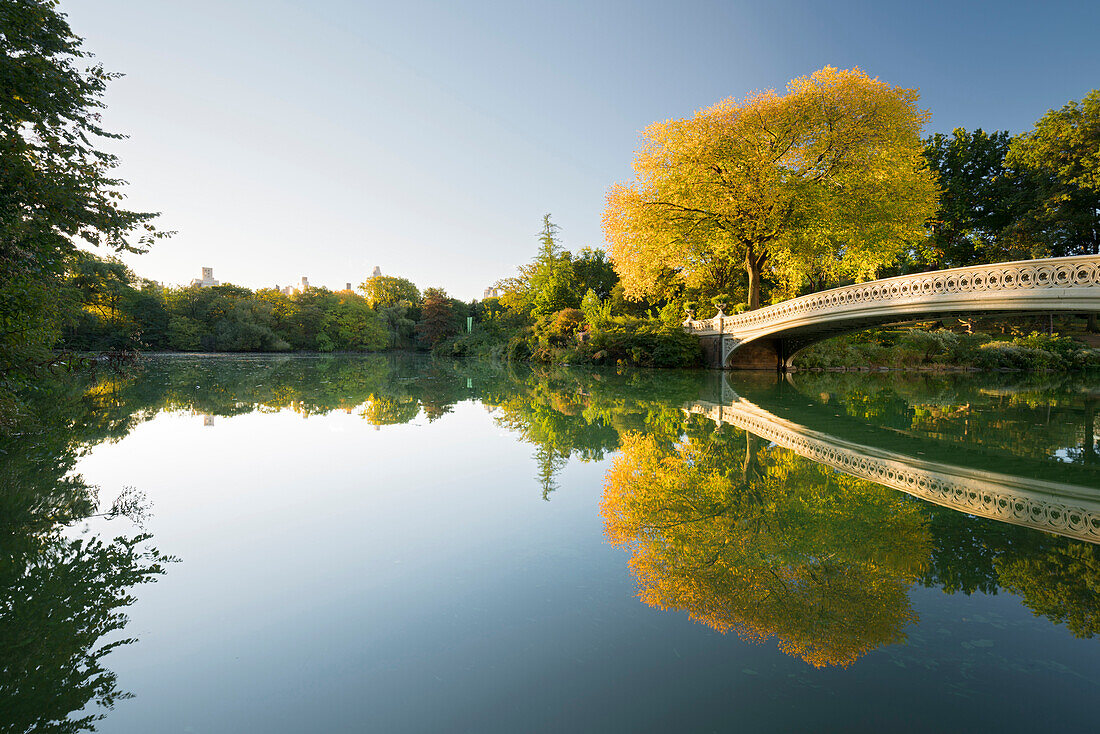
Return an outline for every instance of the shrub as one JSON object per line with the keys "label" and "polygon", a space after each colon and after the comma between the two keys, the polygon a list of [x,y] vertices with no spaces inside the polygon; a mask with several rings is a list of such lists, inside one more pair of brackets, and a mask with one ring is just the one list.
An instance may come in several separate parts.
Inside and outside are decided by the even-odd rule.
{"label": "shrub", "polygon": [[505,355],[508,361],[514,361],[521,362],[530,359],[533,355],[533,351],[526,337],[521,335],[512,338],[508,343],[505,351]]}
{"label": "shrub", "polygon": [[581,309],[584,315],[585,321],[592,327],[602,327],[608,324],[612,320],[611,313],[612,301],[609,299],[602,301],[592,289],[589,289],[581,302]]}
{"label": "shrub", "polygon": [[688,334],[677,326],[669,326],[657,321],[645,321],[630,319],[621,319],[609,329],[594,330],[586,350],[590,361],[615,364],[622,361],[638,366],[655,367],[686,367],[699,366],[701,359],[701,350],[696,337]]}
{"label": "shrub", "polygon": [[461,333],[450,339],[439,342],[433,347],[432,352],[437,356],[455,359],[482,359],[499,360],[503,358],[508,344],[508,339],[496,325],[480,326],[469,333]]}
{"label": "shrub", "polygon": [[1048,368],[1053,366],[1052,361],[1057,356],[1050,352],[1020,346],[1011,342],[995,341],[984,345],[980,351],[979,360],[979,366],[990,369],[1030,370],[1040,368]]}
{"label": "shrub", "polygon": [[565,308],[553,315],[553,319],[550,331],[551,336],[559,338],[571,337],[584,322],[584,314],[579,309],[569,308]]}
{"label": "shrub", "polygon": [[1021,347],[1046,351],[1071,359],[1084,349],[1078,342],[1069,337],[1059,336],[1055,334],[1044,334],[1034,331],[1028,335],[1013,339],[1013,343]]}

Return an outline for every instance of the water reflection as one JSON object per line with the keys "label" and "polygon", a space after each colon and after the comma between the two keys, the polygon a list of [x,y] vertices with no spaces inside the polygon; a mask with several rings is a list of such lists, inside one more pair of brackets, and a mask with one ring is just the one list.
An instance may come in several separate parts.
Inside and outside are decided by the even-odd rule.
{"label": "water reflection", "polygon": [[147,508],[140,492],[123,491],[109,508],[101,504],[97,489],[72,472],[77,456],[86,446],[125,434],[134,415],[116,400],[118,384],[108,379],[89,385],[81,381],[43,384],[28,400],[24,414],[0,436],[0,629],[0,730],[18,732],[70,732],[90,730],[117,701],[127,697],[105,659],[112,650],[134,641],[121,636],[128,620],[123,610],[133,602],[132,589],[163,574],[167,557],[149,546],[150,534],[105,539],[90,532],[75,534],[72,526],[94,516],[129,516],[139,519]]}
{"label": "water reflection", "polygon": [[568,369],[524,370],[484,365],[458,367],[386,356],[362,358],[185,358],[151,361],[127,377],[114,376],[86,385],[57,385],[41,396],[23,427],[3,437],[0,560],[0,729],[49,731],[70,715],[88,729],[90,704],[111,705],[125,695],[104,659],[122,633],[133,588],[162,574],[164,559],[142,534],[110,541],[65,530],[103,510],[94,490],[72,473],[79,454],[98,442],[116,441],[161,412],[183,413],[210,432],[224,432],[235,415],[292,411],[306,419],[337,411],[359,417],[371,430],[440,420],[464,402],[484,406],[497,426],[530,446],[536,491],[551,502],[571,490],[560,474],[569,461],[609,462],[601,504],[607,538],[627,550],[641,600],[656,608],[681,611],[714,629],[773,644],[814,666],[848,666],[877,648],[905,641],[919,623],[913,599],[916,586],[957,594],[1012,592],[1032,611],[1084,638],[1100,632],[1100,500],[1095,428],[1097,395],[1087,384],[1009,375],[956,377],[805,374],[780,383],[769,376],[658,372],[625,373]]}
{"label": "water reflection", "polygon": [[915,617],[907,592],[915,583],[953,593],[1016,592],[1030,609],[1084,637],[1100,629],[1100,555],[1095,545],[1100,529],[1100,470],[1095,461],[1097,391],[1087,383],[1046,376],[995,376],[802,374],[781,382],[770,376],[656,372],[626,373],[566,369],[522,370],[491,366],[455,367],[383,357],[355,360],[176,360],[159,365],[135,385],[149,414],[157,405],[223,415],[252,410],[292,409],[306,416],[338,409],[354,411],[376,427],[441,417],[460,401],[474,400],[492,411],[497,424],[532,446],[536,477],[544,498],[550,499],[567,460],[600,461],[619,451],[607,475],[602,505],[609,539],[630,549],[641,598],[656,607],[682,609],[701,622],[755,639],[776,638],[781,648],[816,665],[846,665],[876,647],[903,640]]}
{"label": "water reflection", "polygon": [[[984,456],[960,457],[958,451],[937,451],[934,443],[906,440],[891,432],[858,431],[856,442],[836,434],[846,427],[840,424],[830,434],[781,417],[740,396],[730,395],[724,405],[697,400],[685,408],[687,412],[706,416],[720,426],[725,423],[744,430],[820,464],[961,512],[1026,526],[1095,543],[1100,541],[1100,494],[1094,485],[1086,486],[1096,475],[1092,472],[1061,471],[1075,482],[1053,481],[1038,476],[1048,474],[1046,465],[1036,461],[1029,474],[1010,474],[989,470]],[[956,461],[969,460],[970,465],[933,460],[945,454]],[[1066,455],[1088,457],[1087,450]],[[878,438],[879,445],[858,442]]]}
{"label": "water reflection", "polygon": [[629,435],[607,476],[602,506],[608,537],[631,550],[631,566],[638,580],[641,599],[652,606],[685,610],[692,618],[723,632],[732,630],[749,639],[777,638],[780,648],[815,665],[847,665],[877,646],[905,640],[904,626],[916,620],[906,589],[922,575],[931,552],[931,537],[921,507],[866,480],[832,472],[820,464],[747,433],[729,430],[692,435],[673,448],[661,447],[651,436]]}
{"label": "water reflection", "polygon": [[[822,381],[804,377],[802,386],[749,378],[742,386],[770,410],[722,385],[722,402],[695,400],[685,406],[685,414],[706,424],[687,424],[682,441],[665,447],[641,433],[626,437],[607,479],[602,507],[609,539],[629,549],[642,600],[658,608],[683,610],[700,622],[753,639],[775,638],[782,650],[817,666],[846,665],[879,646],[904,640],[906,625],[916,621],[906,591],[916,582],[953,592],[1012,590],[1036,613],[1067,626],[1077,636],[1092,637],[1100,617],[1100,480],[1090,461],[1094,414],[1086,409],[1076,426],[1059,421],[1051,432],[1030,430],[1026,456],[1008,455],[1014,436],[1003,436],[997,446],[943,440],[945,419],[938,422],[939,441],[919,430],[927,410],[888,390],[838,391],[849,407],[843,415],[824,409],[838,393],[820,391]],[[967,422],[992,414],[940,394],[934,399],[938,413]],[[1033,393],[1020,389],[990,393],[1026,404]],[[941,506],[911,502],[906,494]],[[1078,438],[1086,446],[1058,445]],[[805,399],[817,389],[818,402]]]}

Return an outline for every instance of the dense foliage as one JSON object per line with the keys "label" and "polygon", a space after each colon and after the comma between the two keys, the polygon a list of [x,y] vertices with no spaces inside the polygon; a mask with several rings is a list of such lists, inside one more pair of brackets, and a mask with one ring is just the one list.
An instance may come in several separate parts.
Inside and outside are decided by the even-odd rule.
{"label": "dense foliage", "polygon": [[937,192],[934,179],[921,155],[920,132],[929,114],[917,108],[917,91],[890,86],[860,71],[826,68],[790,82],[784,96],[772,90],[755,93],[741,101],[729,99],[685,119],[652,124],[634,161],[635,180],[609,190],[603,225],[628,296],[657,296],[670,286],[711,288],[720,293],[737,286],[736,271],[745,270],[745,300],[751,310],[760,306],[765,271],[787,292],[796,292],[810,279],[868,278],[925,237],[924,222],[934,212]]}
{"label": "dense foliage", "polygon": [[158,234],[150,224],[155,214],[130,211],[122,207],[121,181],[112,173],[118,164],[116,157],[96,147],[106,139],[121,137],[101,128],[99,118],[106,86],[114,75],[97,65],[87,65],[89,55],[52,0],[0,0],[0,267],[0,390],[9,390],[37,367],[49,361],[68,311],[58,295],[58,286],[79,245],[104,247],[117,251],[142,251]]}
{"label": "dense foliage", "polygon": [[696,338],[686,334],[680,326],[683,314],[676,303],[660,310],[632,305],[623,298],[623,289],[616,272],[603,251],[584,248],[577,257],[560,246],[557,227],[546,214],[539,237],[539,249],[532,262],[519,268],[519,273],[498,283],[503,295],[472,307],[479,325],[473,332],[442,343],[436,353],[457,358],[477,357],[548,363],[627,365],[650,367],[691,367],[700,364],[701,354]]}
{"label": "dense foliage", "polygon": [[233,285],[173,287],[166,288],[150,280],[138,279],[120,263],[80,253],[72,258],[70,268],[58,288],[77,307],[62,336],[61,345],[77,351],[102,351],[136,349],[188,351],[274,352],[292,350],[317,351],[376,351],[386,349],[429,348],[440,340],[456,333],[468,306],[448,297],[442,289],[428,288],[423,294],[405,279],[391,278],[409,285],[396,299],[379,297],[379,291],[364,287],[366,295],[347,290],[336,292],[314,287],[286,292],[272,288],[255,291]]}

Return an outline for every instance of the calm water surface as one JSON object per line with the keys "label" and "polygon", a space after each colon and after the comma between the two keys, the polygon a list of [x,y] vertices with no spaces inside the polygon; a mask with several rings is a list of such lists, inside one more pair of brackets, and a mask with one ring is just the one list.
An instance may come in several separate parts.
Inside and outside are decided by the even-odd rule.
{"label": "calm water surface", "polygon": [[[1100,468],[1096,445],[1100,382],[1047,375],[797,374],[782,382],[771,375],[454,367],[390,358],[180,358],[150,360],[133,377],[111,377],[43,398],[39,428],[4,447],[5,534],[0,731],[56,731],[59,718],[105,715],[87,724],[103,732],[498,732],[1093,731],[1100,674]],[[123,493],[117,518],[99,517]],[[43,518],[74,520],[58,533]],[[84,485],[99,487],[97,509]]]}

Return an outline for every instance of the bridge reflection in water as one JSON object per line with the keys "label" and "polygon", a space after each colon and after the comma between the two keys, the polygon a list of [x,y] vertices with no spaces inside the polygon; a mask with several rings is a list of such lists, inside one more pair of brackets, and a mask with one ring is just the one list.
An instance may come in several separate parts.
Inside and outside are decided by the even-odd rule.
{"label": "bridge reflection in water", "polygon": [[[1093,543],[1100,543],[1100,487],[1045,480],[1030,476],[1013,475],[932,460],[877,446],[859,443],[785,419],[738,395],[724,385],[723,403],[698,400],[684,407],[687,413],[704,415],[720,426],[726,424],[751,433],[826,466],[955,510],[978,516],[1029,527]],[[1046,467],[1036,465],[1037,474]]]}
{"label": "bridge reflection in water", "polygon": [[[755,641],[774,640],[779,649],[814,666],[847,666],[878,648],[904,642],[919,619],[909,593],[916,586],[938,588],[947,594],[1012,592],[1036,615],[1065,626],[1078,637],[1100,634],[1100,467],[1094,460],[1095,396],[1059,402],[1046,429],[1035,426],[1035,391],[1030,388],[1008,401],[980,389],[952,395],[949,390],[927,398],[954,421],[960,413],[976,433],[951,436],[944,423],[921,424],[928,417],[892,390],[865,383],[863,397],[885,395],[886,411],[875,419],[861,420],[859,410],[836,413],[844,399],[860,392],[842,384],[833,396],[827,374],[823,380],[739,375],[736,393],[723,375],[721,393],[683,405],[680,438],[656,431],[625,432],[619,453],[607,474],[601,508],[608,539],[629,551],[640,600],[653,607],[685,612],[696,622]],[[987,444],[983,437],[1023,427],[1030,446],[1021,446],[1017,435]],[[995,408],[983,423],[981,409],[968,402],[986,397]],[[1082,424],[1088,449],[1075,448]],[[1005,402],[1024,406],[1011,419]],[[1059,460],[1068,439],[1070,464]]]}

